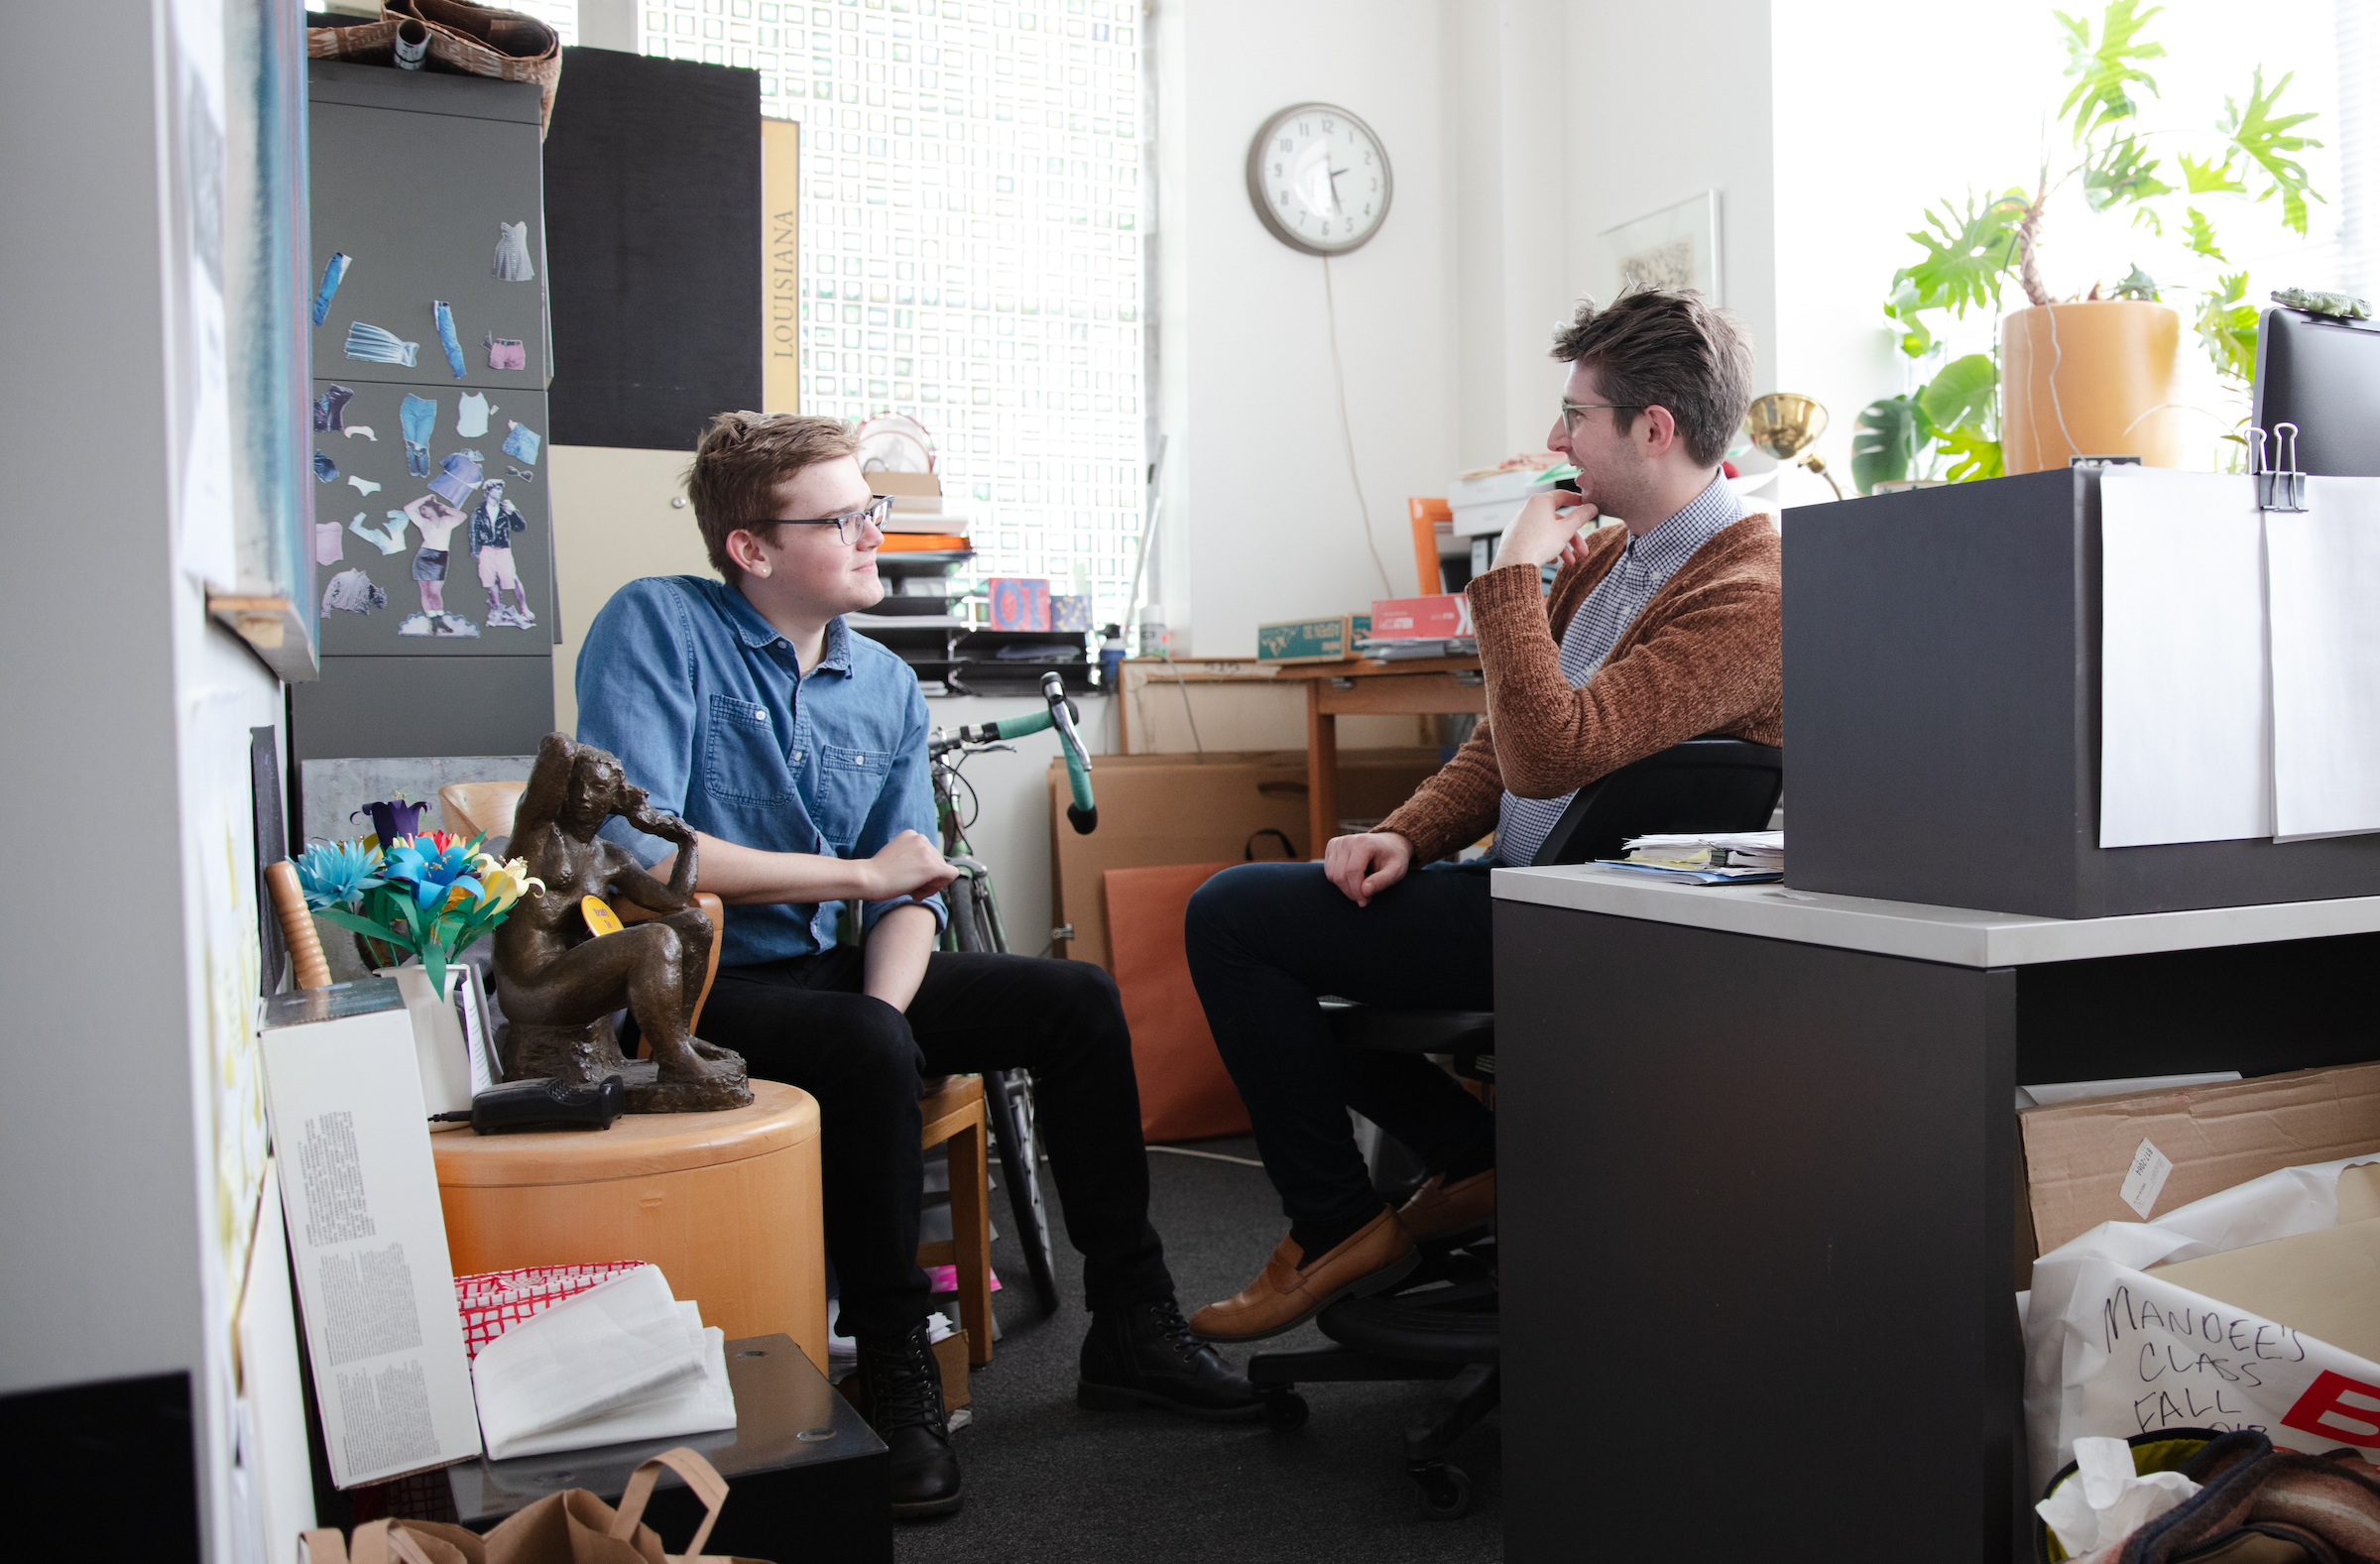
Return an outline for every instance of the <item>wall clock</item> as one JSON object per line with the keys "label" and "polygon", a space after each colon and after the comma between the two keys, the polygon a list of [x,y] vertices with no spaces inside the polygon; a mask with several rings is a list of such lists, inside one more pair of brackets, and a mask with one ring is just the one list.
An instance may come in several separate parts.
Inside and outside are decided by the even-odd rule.
{"label": "wall clock", "polygon": [[1259,216],[1276,238],[1298,251],[1326,257],[1348,253],[1367,243],[1377,231],[1389,208],[1393,187],[1389,159],[1375,133],[1359,117],[1335,105],[1308,102],[1272,114],[1251,142],[1247,165],[1247,188]]}

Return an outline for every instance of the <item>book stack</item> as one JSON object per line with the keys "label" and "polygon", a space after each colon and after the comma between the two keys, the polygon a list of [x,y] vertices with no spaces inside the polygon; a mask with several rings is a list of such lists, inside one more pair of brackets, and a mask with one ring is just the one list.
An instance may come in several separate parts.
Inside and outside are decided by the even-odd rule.
{"label": "book stack", "polygon": [[1695,884],[1709,885],[1781,881],[1784,851],[1782,830],[1750,833],[1657,834],[1628,839],[1623,845],[1623,857],[1599,862]]}
{"label": "book stack", "polygon": [[952,641],[971,626],[962,613],[964,589],[950,577],[972,557],[969,513],[943,496],[938,477],[930,472],[868,470],[864,475],[874,493],[892,497],[894,507],[885,523],[877,562],[888,596],[870,611],[846,615],[847,626],[887,646],[910,665],[928,693],[944,693],[953,660]]}
{"label": "book stack", "polygon": [[1374,601],[1366,635],[1356,644],[1360,657],[1387,661],[1468,656],[1476,652],[1467,598],[1460,594],[1439,594],[1415,598]]}

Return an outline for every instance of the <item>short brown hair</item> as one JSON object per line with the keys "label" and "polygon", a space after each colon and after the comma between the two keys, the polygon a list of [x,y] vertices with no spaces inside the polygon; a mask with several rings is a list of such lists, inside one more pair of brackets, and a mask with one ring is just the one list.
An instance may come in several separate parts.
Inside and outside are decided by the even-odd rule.
{"label": "short brown hair", "polygon": [[777,530],[772,523],[777,485],[813,464],[857,453],[858,443],[848,425],[833,418],[742,411],[718,415],[702,437],[684,481],[710,560],[723,579],[733,583],[742,573],[726,550],[726,540],[734,531],[745,530],[774,546]]}
{"label": "short brown hair", "polygon": [[1750,399],[1752,348],[1742,324],[1728,311],[1711,305],[1695,291],[1642,290],[1621,295],[1605,308],[1583,300],[1573,320],[1556,331],[1551,357],[1566,363],[1586,363],[1596,370],[1607,401],[1629,409],[1659,406],[1669,410],[1691,458],[1701,467],[1719,464],[1744,421]]}

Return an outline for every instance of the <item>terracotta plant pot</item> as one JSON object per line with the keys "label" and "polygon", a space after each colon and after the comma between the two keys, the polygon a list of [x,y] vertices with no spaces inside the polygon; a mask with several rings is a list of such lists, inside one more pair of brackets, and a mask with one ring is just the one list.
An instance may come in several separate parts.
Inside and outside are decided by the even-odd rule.
{"label": "terracotta plant pot", "polygon": [[2139,455],[2148,466],[2177,467],[2183,460],[2183,411],[2172,405],[2182,323],[2179,311],[2162,303],[2128,301],[2099,301],[2025,307],[2002,319],[2002,440],[2005,471],[2011,475],[2065,466],[2072,455]]}

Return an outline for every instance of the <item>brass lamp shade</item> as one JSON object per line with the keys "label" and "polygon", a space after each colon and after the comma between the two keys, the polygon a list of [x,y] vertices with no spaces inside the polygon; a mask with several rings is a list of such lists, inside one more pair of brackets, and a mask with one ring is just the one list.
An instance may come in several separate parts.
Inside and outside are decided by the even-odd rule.
{"label": "brass lamp shade", "polygon": [[1809,449],[1828,426],[1828,411],[1812,397],[1790,393],[1771,393],[1751,402],[1744,422],[1744,430],[1757,448],[1781,462],[1797,462],[1826,479],[1840,500],[1843,492],[1816,453]]}

